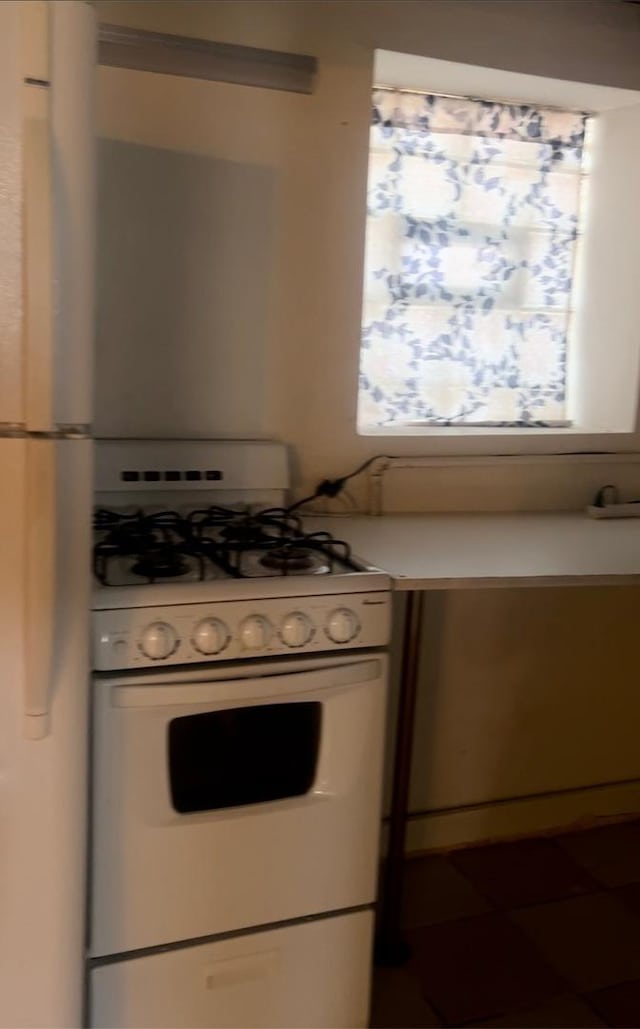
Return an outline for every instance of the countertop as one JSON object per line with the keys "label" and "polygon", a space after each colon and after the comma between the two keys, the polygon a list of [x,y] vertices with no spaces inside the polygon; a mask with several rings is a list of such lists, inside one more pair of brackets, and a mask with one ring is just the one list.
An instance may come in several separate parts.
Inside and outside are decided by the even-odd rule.
{"label": "countertop", "polygon": [[625,585],[640,581],[640,519],[594,520],[581,513],[483,514],[461,514],[312,517],[305,519],[305,530],[326,529],[348,542],[357,557],[390,573],[396,590],[474,589],[492,587],[599,585]]}

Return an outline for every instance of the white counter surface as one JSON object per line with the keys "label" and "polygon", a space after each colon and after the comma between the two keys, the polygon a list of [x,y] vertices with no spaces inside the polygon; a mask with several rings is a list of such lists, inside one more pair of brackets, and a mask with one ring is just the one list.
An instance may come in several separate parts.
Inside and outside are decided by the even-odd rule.
{"label": "white counter surface", "polygon": [[305,530],[326,529],[351,544],[354,555],[388,572],[398,590],[460,589],[498,587],[640,584],[640,519],[594,521],[581,513],[397,515],[340,517],[317,517],[305,519]]}

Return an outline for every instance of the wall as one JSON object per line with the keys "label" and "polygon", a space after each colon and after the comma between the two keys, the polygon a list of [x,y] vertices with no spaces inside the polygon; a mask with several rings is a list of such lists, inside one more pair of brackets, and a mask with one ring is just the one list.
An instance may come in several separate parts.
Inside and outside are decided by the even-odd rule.
{"label": "wall", "polygon": [[[244,327],[216,324],[209,351],[199,345],[189,352],[188,331],[183,332],[184,362],[181,370],[202,394],[207,380],[217,401],[216,369],[241,413],[230,419],[228,402],[217,412],[204,404],[180,404],[185,421],[176,428],[195,434],[273,434],[294,447],[301,490],[327,475],[337,474],[378,451],[397,454],[495,452],[510,453],[516,445],[508,436],[485,443],[480,439],[366,438],[356,436],[355,417],[370,88],[373,48],[380,47],[544,75],[640,88],[640,15],[634,6],[607,2],[444,0],[421,2],[246,2],[239,3],[97,3],[101,19],[237,43],[315,54],[320,62],[317,88],[312,97],[101,68],[99,86],[99,125],[102,136],[162,151],[167,150],[265,174],[269,181],[264,222],[252,227],[247,217],[237,225],[236,254],[243,252],[256,268],[255,245],[268,255],[269,297],[264,311],[246,281],[248,307]],[[118,323],[113,326],[103,292],[100,321],[98,430],[106,434],[148,431],[160,435],[175,425],[176,408],[169,405],[164,425],[153,412],[156,390],[144,388],[144,375],[135,364],[152,365],[154,343]],[[260,409],[252,418],[241,375],[229,380],[226,352],[247,346],[248,331],[255,360],[265,369]],[[113,257],[140,275],[148,295],[158,277],[164,290],[172,270],[149,238],[143,263],[126,250]],[[543,450],[638,449],[638,438],[630,435],[599,439],[544,436],[538,443]],[[216,209],[210,211],[211,239],[201,238],[192,262],[201,268],[210,267],[213,285],[231,241],[229,232],[220,241],[213,230]],[[135,416],[125,417],[118,400],[121,378],[117,368],[122,351],[139,384]],[[235,299],[243,293],[238,270],[227,273]],[[191,320],[205,322],[210,312],[204,309]],[[152,335],[161,319],[156,311]]]}
{"label": "wall", "polygon": [[640,812],[640,759],[637,742],[638,710],[636,662],[639,590],[633,586],[602,589],[547,589],[455,591],[427,596],[422,633],[423,645],[416,713],[410,799],[410,845],[418,850],[590,823],[595,819]]}
{"label": "wall", "polygon": [[[361,438],[354,432],[371,66],[374,47],[630,88],[640,88],[640,20],[634,7],[608,2],[433,0],[427,2],[241,2],[96,3],[101,20],[318,56],[317,90],[306,96],[102,68],[99,73],[99,130],[102,137],[97,429],[102,435],[274,436],[292,444],[299,491],[380,451],[404,455],[488,452],[482,441]],[[546,592],[466,594],[441,611],[445,644],[438,652],[438,692],[425,670],[417,723],[418,755],[411,794],[416,812],[447,804],[460,815],[453,828],[436,813],[412,837],[416,846],[474,838],[616,810],[629,799],[625,791],[575,793],[576,803],[540,806],[527,823],[526,801],[511,809],[504,799],[530,791],[559,790],[640,777],[640,764],[628,736],[617,755],[612,728],[599,748],[593,744],[610,710],[626,725],[635,719],[632,640],[638,592],[598,590],[581,602],[573,590],[550,597]],[[497,474],[501,508],[517,508],[535,492],[537,506],[583,504],[593,489],[594,468],[577,462],[560,469],[573,486],[563,493],[557,467],[527,466],[462,465],[403,473],[397,499],[405,509],[495,506]],[[602,449],[602,440],[545,438],[539,445],[548,451]],[[606,449],[640,450],[638,436],[607,437]],[[636,483],[637,465],[616,464],[614,481]],[[527,763],[525,778],[518,782],[514,753]],[[513,443],[503,436],[499,451],[512,452]],[[353,487],[355,503],[363,498],[363,483]],[[547,718],[554,745],[547,749]]]}

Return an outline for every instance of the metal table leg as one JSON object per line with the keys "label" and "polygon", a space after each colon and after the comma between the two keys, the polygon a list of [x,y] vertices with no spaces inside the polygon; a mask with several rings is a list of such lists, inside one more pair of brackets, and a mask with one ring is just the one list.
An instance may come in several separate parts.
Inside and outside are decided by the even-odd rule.
{"label": "metal table leg", "polygon": [[385,965],[401,965],[408,957],[409,949],[402,937],[401,920],[405,842],[412,754],[413,732],[416,701],[421,628],[424,605],[424,594],[420,591],[411,591],[407,595],[404,629],[399,702],[394,761],[391,810],[389,821],[388,848],[382,883],[381,907],[376,948],[376,962]]}

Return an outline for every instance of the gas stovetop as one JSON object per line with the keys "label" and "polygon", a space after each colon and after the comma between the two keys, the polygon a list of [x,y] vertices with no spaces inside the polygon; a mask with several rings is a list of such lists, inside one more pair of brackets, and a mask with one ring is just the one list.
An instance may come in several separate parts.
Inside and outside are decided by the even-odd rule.
{"label": "gas stovetop", "polygon": [[248,658],[379,645],[387,641],[390,602],[387,577],[354,561],[348,544],[325,531],[305,533],[300,519],[285,509],[243,510],[211,506],[187,511],[120,511],[98,508],[95,517],[94,569],[98,585],[94,595],[94,668],[101,670],[148,667],[157,662],[173,664]]}
{"label": "gas stovetop", "polygon": [[391,604],[389,576],[352,556],[349,544],[327,531],[307,532],[297,511],[284,505],[288,483],[284,447],[276,444],[157,441],[105,441],[97,446],[93,611],[93,668],[106,671],[221,661],[240,661],[384,646],[388,642]]}
{"label": "gas stovetop", "polygon": [[94,519],[95,537],[93,553],[94,580],[93,610],[153,607],[164,605],[289,597],[308,597],[389,588],[388,577],[353,556],[349,544],[326,531],[305,532],[302,520],[283,508],[241,509],[213,505],[189,510],[140,508],[136,509],[97,508]]}
{"label": "gas stovetop", "polygon": [[94,573],[102,587],[122,587],[181,582],[204,582],[225,579],[256,579],[268,577],[314,576],[352,573],[363,570],[352,558],[349,545],[326,532],[304,533],[301,519],[283,509],[256,511],[211,506],[182,513],[170,510],[125,512],[98,508],[94,521],[96,536],[93,555]]}

